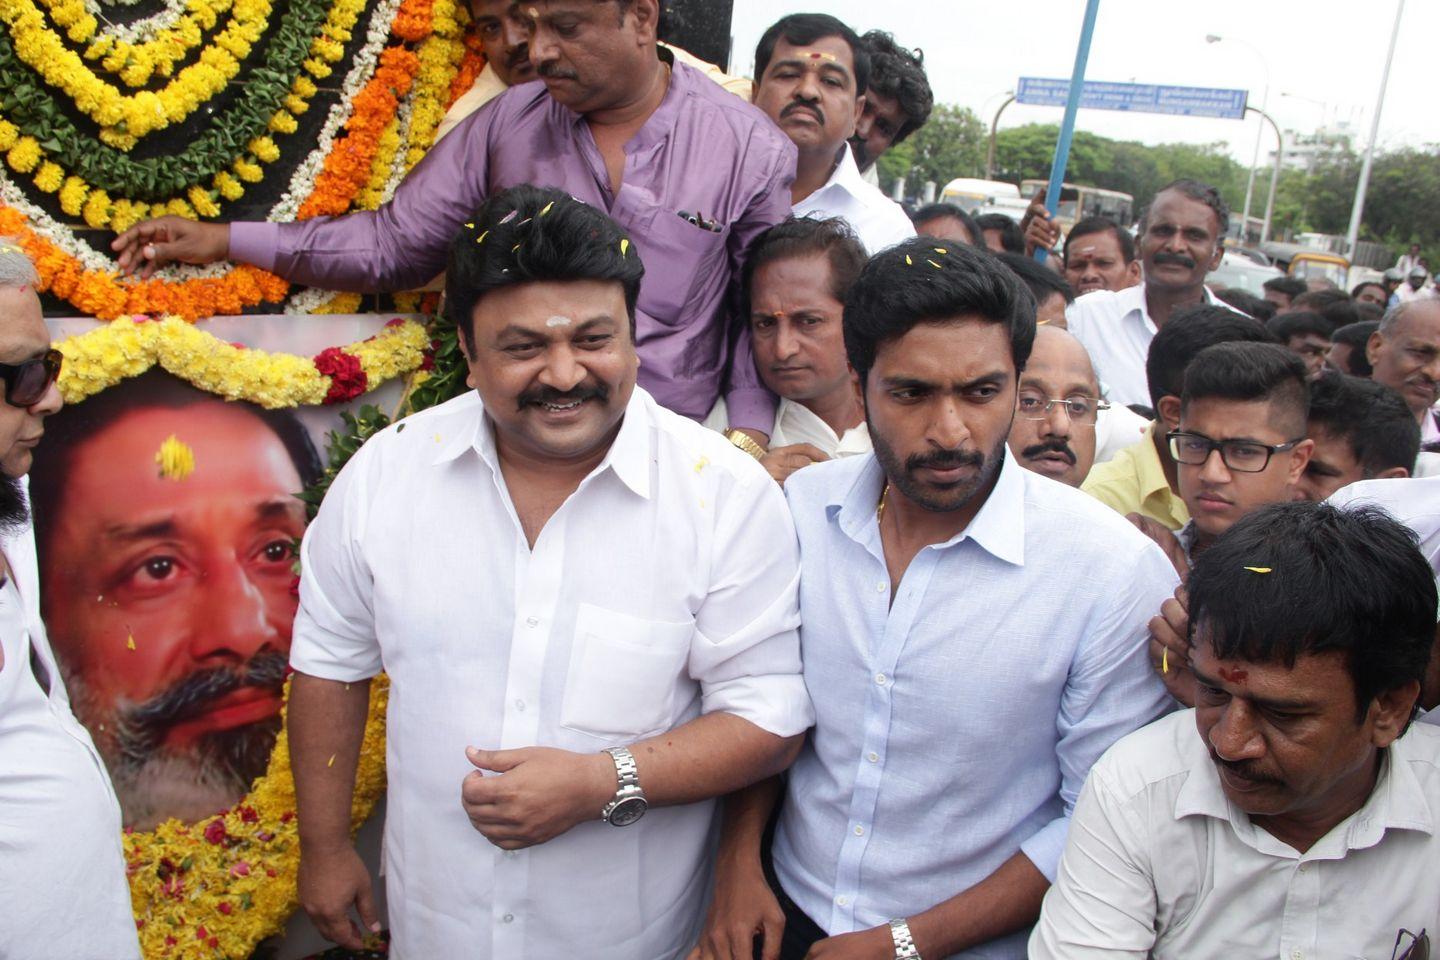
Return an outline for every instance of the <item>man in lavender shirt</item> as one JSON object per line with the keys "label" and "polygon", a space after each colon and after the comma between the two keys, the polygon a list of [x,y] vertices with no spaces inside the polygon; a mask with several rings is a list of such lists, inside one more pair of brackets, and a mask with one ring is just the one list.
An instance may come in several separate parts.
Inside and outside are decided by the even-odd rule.
{"label": "man in lavender shirt", "polygon": [[198,223],[169,216],[144,222],[122,233],[113,243],[122,270],[149,273],[166,262],[209,263],[229,258],[271,270],[294,282],[349,291],[395,291],[417,287],[442,272],[449,243],[474,210],[494,191],[525,183],[557,187],[606,212],[632,236],[649,271],[640,295],[637,320],[640,382],[661,404],[698,420],[724,393],[731,423],[764,445],[774,419],[775,399],[762,385],[754,367],[747,325],[739,321],[732,289],[752,238],[788,216],[797,150],[764,114],[656,47],[659,0],[533,0],[530,57],[544,83],[516,86],[469,117],[436,145],[380,210],[294,223]]}

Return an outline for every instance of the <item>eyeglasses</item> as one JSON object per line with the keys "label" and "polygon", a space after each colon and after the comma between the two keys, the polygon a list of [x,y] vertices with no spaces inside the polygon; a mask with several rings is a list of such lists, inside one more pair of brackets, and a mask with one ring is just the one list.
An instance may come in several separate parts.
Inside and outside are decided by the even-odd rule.
{"label": "eyeglasses", "polygon": [[1267,445],[1257,441],[1237,439],[1215,440],[1200,434],[1176,431],[1167,434],[1171,456],[1178,463],[1190,465],[1202,465],[1207,462],[1212,452],[1219,451],[1226,467],[1233,471],[1249,473],[1262,472],[1267,468],[1274,454],[1289,451],[1301,442],[1303,438],[1293,440],[1277,445]]}
{"label": "eyeglasses", "polygon": [[1086,397],[1050,398],[1021,395],[1018,401],[1018,411],[1023,420],[1042,421],[1047,419],[1055,405],[1062,405],[1072,423],[1079,424],[1092,425],[1096,423],[1099,411],[1111,409],[1107,401]]}
{"label": "eyeglasses", "polygon": [[1418,935],[1402,929],[1398,932],[1395,945],[1392,951],[1392,960],[1430,960],[1430,943],[1425,929],[1422,929]]}
{"label": "eyeglasses", "polygon": [[6,385],[5,401],[13,407],[27,408],[41,401],[58,376],[62,365],[63,355],[58,349],[51,349],[43,355],[18,364],[0,364],[0,378]]}

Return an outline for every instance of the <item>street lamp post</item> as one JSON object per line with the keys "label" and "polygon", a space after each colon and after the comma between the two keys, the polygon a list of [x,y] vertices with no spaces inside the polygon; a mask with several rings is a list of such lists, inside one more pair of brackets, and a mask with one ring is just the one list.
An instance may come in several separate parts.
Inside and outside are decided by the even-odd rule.
{"label": "street lamp post", "polygon": [[[1242,219],[1241,243],[1247,240],[1249,219],[1252,203],[1263,134],[1263,124],[1257,124],[1257,128],[1250,169],[1248,177]],[[1237,39],[1229,39],[1210,33],[1205,39],[1210,44],[1225,42],[1237,43],[1248,48],[1255,55],[1261,66],[1265,77],[1265,81],[1259,113],[1263,116],[1267,116],[1270,79],[1267,61],[1259,49],[1246,41]],[[1263,243],[1264,234],[1268,234],[1268,217],[1262,236]]]}
{"label": "street lamp post", "polygon": [[1347,254],[1353,262],[1372,168],[1373,158],[1391,67],[1393,62],[1406,0],[1397,0],[1395,19],[1372,122],[1371,131],[1364,158],[1347,234]]}

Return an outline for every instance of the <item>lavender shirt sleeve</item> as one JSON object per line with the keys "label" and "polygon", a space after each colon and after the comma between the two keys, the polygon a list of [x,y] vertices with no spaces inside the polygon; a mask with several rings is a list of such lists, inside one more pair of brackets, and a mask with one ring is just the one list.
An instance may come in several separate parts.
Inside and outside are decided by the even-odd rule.
{"label": "lavender shirt sleeve", "polygon": [[[755,430],[768,436],[774,427],[777,399],[761,382],[754,360],[748,308],[737,295],[732,302],[736,304],[733,322],[736,333],[728,379],[725,385],[725,395],[730,427]],[[791,213],[791,188],[795,176],[796,160],[794,147],[786,141],[783,149],[777,152],[758,191],[742,217],[733,224],[729,242],[732,278],[738,284],[750,246],[761,233],[786,219]]]}
{"label": "lavender shirt sleeve", "polygon": [[377,292],[415,288],[428,282],[444,270],[450,244],[461,227],[482,204],[487,194],[489,134],[499,101],[493,101],[461,123],[452,133],[436,144],[398,187],[392,200],[378,209],[290,223],[233,223],[230,230],[230,258],[270,270],[294,283],[353,292]]}

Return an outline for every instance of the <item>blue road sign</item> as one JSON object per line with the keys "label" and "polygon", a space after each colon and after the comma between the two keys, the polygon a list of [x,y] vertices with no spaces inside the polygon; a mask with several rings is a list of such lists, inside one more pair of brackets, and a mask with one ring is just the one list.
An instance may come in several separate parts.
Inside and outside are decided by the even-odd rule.
{"label": "blue road sign", "polygon": [[[1080,108],[1243,120],[1247,104],[1247,91],[1236,89],[1218,89],[1085,81],[1082,88]],[[1016,90],[1016,102],[1027,105],[1065,107],[1071,82],[1063,79],[1021,77]]]}

